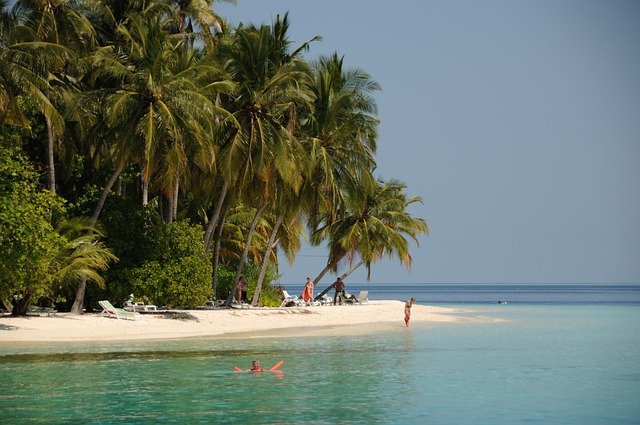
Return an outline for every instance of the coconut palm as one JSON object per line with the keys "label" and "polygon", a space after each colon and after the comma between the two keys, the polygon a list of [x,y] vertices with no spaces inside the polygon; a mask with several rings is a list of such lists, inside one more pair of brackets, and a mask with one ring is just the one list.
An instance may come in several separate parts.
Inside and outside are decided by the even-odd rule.
{"label": "coconut palm", "polygon": [[[164,29],[161,13],[150,13],[130,16],[127,25],[120,25],[117,30],[128,41],[129,51],[123,55],[111,48],[103,48],[96,54],[95,65],[102,76],[120,80],[120,84],[109,90],[106,103],[106,122],[113,135],[118,135],[119,153],[142,163],[143,180],[148,182],[155,176],[161,189],[171,201],[174,213],[179,178],[186,168],[189,159],[193,159],[199,166],[208,167],[216,160],[215,147],[211,138],[216,115],[225,112],[211,101],[218,90],[229,89],[230,85],[221,80],[221,73],[212,63],[200,58],[194,49],[183,50],[180,42],[175,43]],[[164,165],[163,172],[154,173],[159,164]]]}
{"label": "coconut palm", "polygon": [[[50,104],[55,105],[59,110],[63,108],[64,93],[78,79],[73,76],[77,69],[75,65],[77,58],[93,48],[95,40],[95,33],[91,24],[88,20],[80,11],[79,5],[80,1],[56,0],[17,0],[12,11],[22,25],[20,41],[32,43],[36,46],[42,46],[46,42],[47,49],[39,49],[40,54],[37,60],[46,66],[46,77],[49,84],[43,92],[48,99]],[[56,141],[60,140],[64,131],[64,123],[48,106],[43,110],[47,129],[47,148],[49,187],[51,191],[56,192],[55,159]],[[66,52],[62,60],[52,60],[51,52],[53,46],[58,47],[54,50]]]}
{"label": "coconut palm", "polygon": [[[372,94],[381,88],[364,70],[347,68],[343,65],[343,58],[334,53],[328,57],[323,57],[312,63],[313,75],[310,87],[314,95],[314,102],[309,114],[302,119],[304,136],[303,143],[310,154],[310,176],[305,182],[303,193],[306,200],[304,206],[308,219],[308,227],[315,236],[311,241],[314,245],[321,243],[323,232],[317,232],[320,225],[329,226],[348,210],[345,197],[373,181],[372,171],[375,167],[375,153],[377,145],[377,106]],[[324,272],[315,279],[316,284]],[[332,264],[329,269],[338,267]]]}
{"label": "coconut palm", "polygon": [[375,166],[375,153],[377,145],[377,106],[372,94],[381,88],[364,70],[345,68],[343,64],[343,58],[334,53],[328,57],[323,57],[312,63],[313,77],[309,87],[314,96],[313,107],[303,121],[303,143],[310,156],[310,178],[307,183],[309,226],[313,232],[321,219],[320,215],[330,213],[340,206],[341,187],[348,185],[353,187],[361,175],[369,174]]}
{"label": "coconut palm", "polygon": [[68,50],[62,46],[51,45],[44,43],[33,43],[21,41],[12,30],[20,31],[4,19],[0,33],[0,83],[0,117],[3,122],[13,124],[26,124],[28,120],[22,113],[18,107],[17,98],[21,95],[29,96],[36,101],[40,109],[49,119],[55,127],[63,127],[63,119],[61,115],[52,103],[47,94],[50,89],[49,83],[46,78],[47,68],[39,59],[45,56],[52,60],[64,61],[63,57],[67,54]]}
{"label": "coconut palm", "polygon": [[206,234],[207,247],[217,223],[220,207],[230,187],[243,195],[243,201],[256,207],[256,215],[248,232],[245,251],[238,264],[236,282],[240,276],[249,250],[254,229],[265,209],[272,203],[277,182],[299,190],[302,182],[302,175],[304,151],[294,136],[296,117],[296,108],[308,104],[311,98],[304,84],[308,78],[308,67],[300,55],[315,38],[291,52],[288,37],[289,20],[286,14],[283,18],[277,17],[272,26],[263,25],[259,28],[252,26],[238,28],[233,36],[221,43],[220,56],[237,87],[233,96],[223,98],[222,102],[233,114],[239,126],[228,132],[224,142],[219,164],[220,178],[223,182],[215,212],[210,219]]}
{"label": "coconut palm", "polygon": [[[94,59],[95,77],[118,82],[114,86],[103,89],[101,95],[105,96],[105,122],[117,169],[109,183],[112,184],[124,165],[136,162],[142,164],[143,181],[149,182],[153,179],[170,202],[168,221],[172,220],[176,213],[180,179],[190,162],[200,167],[212,167],[216,159],[216,147],[210,138],[214,130],[215,118],[225,112],[211,101],[219,90],[230,90],[232,85],[221,79],[221,72],[211,62],[201,58],[194,49],[183,49],[180,41],[174,41],[163,27],[163,13],[152,5],[141,14],[130,14],[125,24],[119,24],[117,31],[126,40],[128,49],[125,53],[111,46],[102,48],[96,52]],[[84,298],[84,285],[80,284],[72,311],[79,312]],[[93,217],[97,219],[100,210],[96,210]],[[106,198],[106,189],[101,199]]]}
{"label": "coconut palm", "polygon": [[54,282],[72,284],[82,279],[93,281],[101,287],[104,287],[104,280],[98,272],[107,268],[109,263],[119,260],[100,240],[103,235],[90,218],[78,217],[62,222],[58,227],[58,232],[68,241],[59,255],[56,269],[52,275]]}
{"label": "coconut palm", "polygon": [[276,199],[274,211],[270,215],[273,222],[261,261],[260,270],[251,304],[255,306],[258,304],[264,279],[266,275],[267,269],[270,264],[277,264],[277,256],[273,255],[278,244],[282,246],[288,259],[292,262],[294,254],[300,249],[300,236],[303,229],[300,215],[302,198],[292,191],[286,192],[286,187],[282,187]]}
{"label": "coconut palm", "polygon": [[[239,27],[233,35],[221,43],[218,59],[225,63],[225,67],[238,87],[233,97],[223,97],[222,101],[226,109],[231,111],[239,124],[238,128],[231,128],[221,139],[223,144],[219,165],[219,178],[223,181],[215,207],[215,212],[210,218],[205,236],[207,250],[218,219],[220,208],[229,189],[242,191],[257,179],[264,183],[277,174],[285,183],[300,186],[300,164],[296,164],[296,158],[304,155],[304,151],[293,135],[291,123],[295,122],[296,108],[309,104],[312,98],[304,84],[308,77],[308,67],[301,55],[311,42],[320,39],[315,37],[291,52],[288,37],[289,20],[286,14],[282,18],[278,15],[273,25]],[[263,183],[264,191],[274,187]],[[263,203],[268,202],[264,196]]]}
{"label": "coconut palm", "polygon": [[328,270],[337,271],[338,265],[344,261],[350,266],[349,273],[361,265],[367,266],[367,279],[370,278],[370,265],[384,256],[395,257],[409,269],[412,261],[407,237],[418,244],[418,235],[428,233],[428,227],[424,219],[413,217],[406,209],[411,205],[422,201],[420,197],[408,197],[404,194],[406,187],[403,183],[393,180],[386,182],[372,181],[364,181],[344,194],[345,210],[339,214],[339,218],[318,229],[311,237],[312,243],[318,244],[324,240],[328,240],[329,256],[326,267],[321,271],[315,281],[319,281]]}
{"label": "coconut palm", "polygon": [[[205,41],[211,41],[212,36],[219,36],[223,31],[223,21],[221,17],[216,14],[213,9],[214,0],[168,0],[170,3],[175,4],[175,18],[172,20],[178,25],[178,34],[189,35],[194,35]],[[228,3],[236,4],[237,0],[223,0]]]}
{"label": "coconut palm", "polygon": [[[60,222],[56,229],[60,240],[58,244],[57,255],[51,259],[48,278],[50,286],[72,285],[80,281],[91,281],[103,287],[105,282],[99,272],[107,269],[110,263],[119,259],[105,246],[101,240],[102,235],[98,229],[92,225],[92,219],[80,217]],[[24,315],[33,299],[32,294],[24,292],[12,311],[12,315]]]}

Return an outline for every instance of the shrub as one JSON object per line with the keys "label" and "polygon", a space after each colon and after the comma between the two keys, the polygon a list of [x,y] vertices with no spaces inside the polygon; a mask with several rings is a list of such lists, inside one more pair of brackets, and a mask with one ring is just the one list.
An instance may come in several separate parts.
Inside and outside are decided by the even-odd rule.
{"label": "shrub", "polygon": [[204,255],[204,234],[201,228],[190,225],[187,221],[165,224],[158,233],[158,239],[154,248],[153,257],[150,261],[146,261],[140,268],[132,269],[129,275],[132,292],[139,297],[146,296],[152,304],[189,308],[204,305],[211,296],[211,281],[212,267],[210,262]]}
{"label": "shrub", "polygon": [[53,268],[58,255],[65,242],[50,224],[52,213],[63,211],[63,199],[47,190],[40,190],[37,183],[37,173],[18,149],[6,148],[0,144],[0,299],[9,299],[15,294],[19,294],[14,300],[14,314],[24,314],[29,304],[47,293],[51,289]]}

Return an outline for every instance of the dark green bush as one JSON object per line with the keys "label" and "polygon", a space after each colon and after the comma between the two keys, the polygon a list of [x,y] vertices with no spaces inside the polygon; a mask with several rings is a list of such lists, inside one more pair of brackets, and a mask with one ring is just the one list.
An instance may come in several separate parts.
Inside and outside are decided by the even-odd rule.
{"label": "dark green bush", "polygon": [[138,300],[145,296],[151,304],[190,308],[204,305],[211,297],[211,281],[212,267],[210,262],[204,255],[203,232],[201,228],[182,221],[160,226],[155,233],[157,238],[151,252],[151,258],[139,267],[132,268],[122,276],[128,280],[128,287]]}

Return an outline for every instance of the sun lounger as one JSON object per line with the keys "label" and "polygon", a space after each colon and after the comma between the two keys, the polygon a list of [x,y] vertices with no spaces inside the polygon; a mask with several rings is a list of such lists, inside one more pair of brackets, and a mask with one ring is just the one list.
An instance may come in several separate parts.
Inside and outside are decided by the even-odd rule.
{"label": "sun lounger", "polygon": [[347,293],[346,292],[346,296],[341,298],[340,302],[346,304],[363,304],[368,302],[368,291],[360,291],[359,295],[357,297],[351,294]]}
{"label": "sun lounger", "polygon": [[124,307],[124,310],[131,312],[153,312],[158,311],[158,310],[157,306],[149,304],[138,303],[134,303],[127,301]]}
{"label": "sun lounger", "polygon": [[357,302],[358,304],[362,304],[368,302],[368,291],[360,291],[360,292],[357,298]]}
{"label": "sun lounger", "polygon": [[291,295],[285,290],[282,291],[284,298],[282,304],[281,302],[281,307],[287,306],[289,303],[293,303],[293,305],[298,306],[302,305],[305,303],[296,295]]}
{"label": "sun lounger", "polygon": [[136,320],[140,317],[140,313],[127,311],[126,310],[114,307],[108,300],[102,300],[104,301],[99,301],[99,305],[103,308],[103,315],[109,317],[114,317],[118,319],[127,319]]}
{"label": "sun lounger", "polygon": [[332,305],[333,303],[333,298],[327,294],[325,292],[319,299],[320,303],[323,305]]}
{"label": "sun lounger", "polygon": [[28,311],[29,313],[33,313],[39,315],[39,316],[43,314],[47,316],[55,315],[54,314],[58,311],[54,309],[49,307],[29,306]]}
{"label": "sun lounger", "polygon": [[239,302],[234,297],[231,306],[231,308],[242,309],[246,308],[250,308],[253,306],[249,303],[247,303],[243,301]]}

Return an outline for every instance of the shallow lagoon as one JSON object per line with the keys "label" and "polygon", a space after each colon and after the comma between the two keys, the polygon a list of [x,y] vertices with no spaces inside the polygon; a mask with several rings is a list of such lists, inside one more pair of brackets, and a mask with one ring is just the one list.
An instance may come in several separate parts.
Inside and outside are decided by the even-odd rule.
{"label": "shallow lagoon", "polygon": [[[506,305],[464,305],[476,312],[468,314],[481,320],[467,323],[403,326],[373,335],[243,339],[208,339],[98,344],[20,344],[0,346],[0,372],[5,379],[0,404],[3,421],[25,423],[391,423],[465,424],[480,423],[628,424],[638,421],[640,408],[640,307],[621,305]],[[265,367],[285,358],[284,375],[233,373],[232,366],[249,367],[251,359],[259,358]]]}

